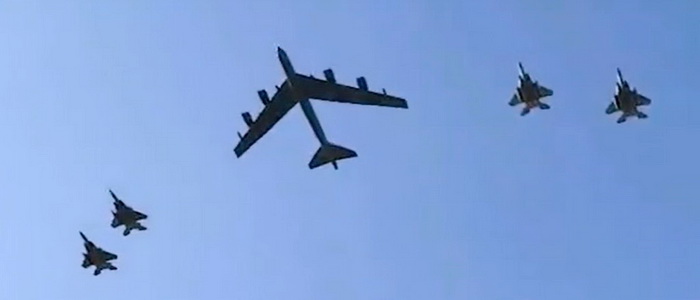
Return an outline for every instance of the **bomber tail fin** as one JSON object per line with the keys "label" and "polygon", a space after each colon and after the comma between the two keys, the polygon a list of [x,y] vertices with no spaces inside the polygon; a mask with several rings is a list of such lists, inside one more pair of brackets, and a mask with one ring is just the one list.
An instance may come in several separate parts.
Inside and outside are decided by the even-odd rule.
{"label": "bomber tail fin", "polygon": [[336,145],[328,143],[321,146],[317,151],[309,163],[309,168],[312,169],[322,166],[331,162],[336,170],[337,168],[337,161],[339,160],[356,157],[358,155],[355,151]]}

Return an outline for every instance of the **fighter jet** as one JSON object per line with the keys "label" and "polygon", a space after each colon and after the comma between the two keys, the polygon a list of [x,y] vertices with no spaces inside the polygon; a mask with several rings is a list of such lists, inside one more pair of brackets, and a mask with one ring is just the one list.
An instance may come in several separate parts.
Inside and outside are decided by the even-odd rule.
{"label": "fighter jet", "polygon": [[524,69],[522,63],[518,62],[519,70],[519,79],[518,86],[515,93],[508,104],[511,106],[515,106],[522,103],[525,105],[520,115],[523,116],[528,114],[532,108],[538,107],[543,110],[551,109],[549,105],[541,102],[540,99],[553,95],[553,91],[541,85],[537,81],[533,81],[528,73]]}
{"label": "fighter jet", "polygon": [[140,231],[148,229],[138,222],[139,221],[147,218],[147,215],[137,211],[127,205],[114,194],[112,190],[108,190],[114,200],[115,211],[112,211],[113,219],[111,224],[112,228],[116,228],[122,225],[126,226],[123,232],[124,237],[130,234],[131,230],[136,229]]}
{"label": "fighter jet", "polygon": [[100,274],[103,269],[116,270],[118,269],[113,265],[109,261],[118,259],[117,255],[113,254],[102,249],[96,246],[93,242],[89,241],[85,235],[81,231],[80,234],[84,242],[84,246],[86,250],[86,253],[83,253],[84,259],[82,263],[82,268],[87,268],[94,264],[95,270],[93,274],[96,276]]}
{"label": "fighter jet", "polygon": [[356,152],[329,142],[322,128],[309,99],[316,99],[344,103],[402,108],[408,108],[407,103],[404,99],[388,95],[384,89],[382,94],[369,91],[365,77],[356,78],[358,88],[337,84],[333,71],[330,69],[324,70],[325,80],[320,79],[296,73],[288,56],[282,48],[278,47],[276,52],[287,79],[280,86],[276,86],[276,93],[270,98],[265,90],[258,91],[258,95],[264,107],[258,116],[254,119],[248,111],[241,114],[249,130],[244,135],[238,134],[240,140],[234,150],[237,157],[242,155],[261,138],[289,111],[298,103],[299,103],[316,137],[321,145],[307,166],[312,169],[331,163],[335,169],[338,169],[337,161],[358,156]]}
{"label": "fighter jet", "polygon": [[609,104],[606,110],[606,114],[612,114],[619,111],[623,114],[617,120],[618,124],[625,122],[628,117],[636,117],[640,119],[645,119],[649,117],[646,114],[638,110],[638,106],[646,106],[651,104],[651,100],[637,92],[636,88],[631,88],[628,82],[624,80],[620,70],[618,67],[617,72],[616,92],[614,96],[614,101]]}

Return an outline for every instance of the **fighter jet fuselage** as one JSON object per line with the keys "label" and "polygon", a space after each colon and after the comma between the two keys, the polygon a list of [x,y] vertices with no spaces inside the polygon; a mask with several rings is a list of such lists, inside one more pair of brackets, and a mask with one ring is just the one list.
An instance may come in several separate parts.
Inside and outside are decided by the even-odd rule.
{"label": "fighter jet fuselage", "polygon": [[141,225],[139,221],[147,218],[147,215],[135,210],[126,204],[121,200],[110,190],[109,192],[114,200],[115,211],[112,211],[113,217],[111,226],[114,228],[124,225],[125,228],[123,234],[125,236],[129,235],[132,230],[135,229],[142,231],[147,229],[145,226]]}
{"label": "fighter jet fuselage", "polygon": [[636,96],[636,90],[630,90],[628,85],[622,86],[618,85],[618,91],[614,97],[615,97],[616,104],[620,109],[623,113],[631,114],[636,114],[637,110],[636,99],[635,94]]}
{"label": "fighter jet fuselage", "polygon": [[537,82],[532,82],[529,77],[525,79],[521,78],[520,82],[520,86],[518,88],[518,95],[523,103],[524,102],[527,106],[531,107],[535,107],[539,101],[541,97],[538,90],[538,86]]}
{"label": "fighter jet fuselage", "polygon": [[80,234],[84,242],[84,247],[87,253],[83,253],[83,257],[84,257],[82,265],[83,268],[87,268],[91,266],[95,266],[95,270],[93,274],[96,276],[100,274],[102,270],[106,269],[113,270],[117,270],[117,268],[109,261],[117,259],[117,255],[113,254],[102,249],[96,246],[93,242],[89,241],[85,235],[81,231]]}
{"label": "fighter jet fuselage", "polygon": [[519,70],[519,76],[518,87],[516,88],[516,92],[511,99],[509,103],[510,106],[515,106],[522,103],[524,107],[521,113],[523,116],[529,113],[531,109],[536,107],[545,110],[549,109],[550,106],[541,102],[541,99],[553,95],[552,90],[542,86],[538,82],[533,80],[529,74],[524,69],[521,63],[518,64]]}
{"label": "fighter jet fuselage", "polygon": [[645,113],[639,111],[639,106],[651,105],[651,100],[638,92],[636,88],[632,88],[628,82],[624,80],[620,69],[617,69],[617,79],[615,93],[613,102],[609,104],[605,114],[611,114],[619,111],[622,115],[618,118],[617,123],[624,123],[628,117],[636,117],[640,119],[644,119],[648,117]]}

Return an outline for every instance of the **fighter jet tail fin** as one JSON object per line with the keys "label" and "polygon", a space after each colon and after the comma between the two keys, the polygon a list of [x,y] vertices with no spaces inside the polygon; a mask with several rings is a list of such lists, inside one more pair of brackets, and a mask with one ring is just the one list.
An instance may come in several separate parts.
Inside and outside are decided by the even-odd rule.
{"label": "fighter jet tail fin", "polygon": [[355,151],[336,145],[328,143],[321,146],[317,151],[309,163],[309,168],[312,169],[322,166],[329,163],[333,163],[334,166],[337,170],[337,161],[339,160],[356,157],[358,155]]}

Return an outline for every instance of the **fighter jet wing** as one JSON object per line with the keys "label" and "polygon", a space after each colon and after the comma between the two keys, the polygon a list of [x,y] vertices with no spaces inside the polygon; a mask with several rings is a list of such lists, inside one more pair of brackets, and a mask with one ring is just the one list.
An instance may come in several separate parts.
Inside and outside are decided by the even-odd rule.
{"label": "fighter jet wing", "polygon": [[651,104],[651,100],[645,96],[641,94],[637,93],[636,98],[636,102],[637,106],[644,106],[649,105]]}
{"label": "fighter jet wing", "polygon": [[611,101],[607,108],[605,112],[607,113],[605,114],[612,114],[618,111],[618,108],[615,102],[613,101],[612,103]]}
{"label": "fighter jet wing", "polygon": [[118,258],[118,256],[114,254],[104,250],[100,248],[98,248],[98,250],[101,254],[104,257],[105,261],[113,260]]}
{"label": "fighter jet wing", "polygon": [[377,93],[362,89],[339,84],[326,81],[298,74],[297,79],[301,88],[309,98],[344,103],[390,107],[401,108],[408,108],[406,100],[390,95]]}
{"label": "fighter jet wing", "polygon": [[509,106],[515,106],[521,103],[522,102],[519,97],[517,93],[518,92],[514,93],[511,99],[508,103]]}
{"label": "fighter jet wing", "polygon": [[541,85],[538,85],[538,90],[540,97],[546,97],[551,96],[553,95],[553,91],[550,89]]}
{"label": "fighter jet wing", "polygon": [[268,132],[278,121],[282,119],[287,112],[293,108],[296,103],[288,83],[285,81],[262,111],[249,127],[248,131],[241,138],[234,150],[238,158],[239,157]]}
{"label": "fighter jet wing", "polygon": [[135,219],[138,221],[139,220],[146,219],[148,217],[147,215],[142,213],[138,211],[132,210],[133,214],[135,215]]}
{"label": "fighter jet wing", "polygon": [[112,228],[116,228],[122,225],[124,225],[123,224],[115,214],[114,216],[111,225]]}
{"label": "fighter jet wing", "polygon": [[84,260],[83,258],[82,266],[83,268],[87,268],[93,264],[89,261],[89,259],[87,255],[84,255]]}

